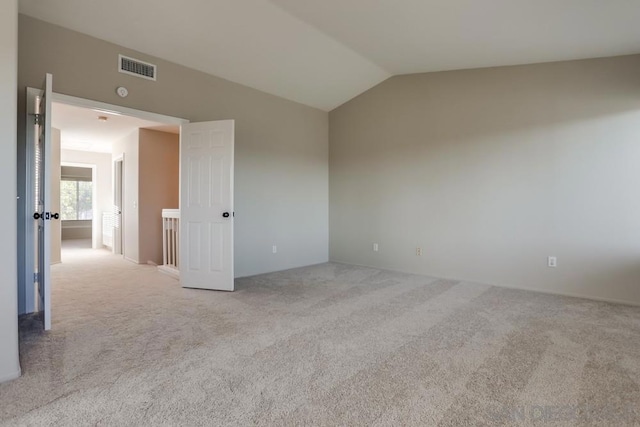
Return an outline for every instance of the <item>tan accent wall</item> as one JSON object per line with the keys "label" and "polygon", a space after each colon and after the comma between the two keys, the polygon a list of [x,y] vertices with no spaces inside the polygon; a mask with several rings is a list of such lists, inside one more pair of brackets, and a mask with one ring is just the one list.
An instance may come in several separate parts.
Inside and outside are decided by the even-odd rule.
{"label": "tan accent wall", "polygon": [[139,129],[139,195],[140,199],[139,214],[139,262],[148,263],[162,264],[162,209],[179,209],[179,135],[175,134],[145,129]]}
{"label": "tan accent wall", "polygon": [[[601,59],[399,76],[390,79],[330,112],[330,258],[335,261],[367,265],[450,278],[640,304],[640,55]],[[558,268],[547,268],[547,256],[557,256]],[[379,252],[371,251],[374,242],[379,244]],[[416,256],[417,246],[422,248],[423,256]]]}

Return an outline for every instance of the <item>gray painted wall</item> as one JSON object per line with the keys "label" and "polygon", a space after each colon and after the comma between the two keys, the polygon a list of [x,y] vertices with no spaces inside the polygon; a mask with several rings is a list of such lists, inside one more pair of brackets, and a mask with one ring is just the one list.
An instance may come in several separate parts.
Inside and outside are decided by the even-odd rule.
{"label": "gray painted wall", "polygon": [[[629,302],[640,304],[640,55],[603,59],[400,76],[389,79],[330,113],[330,256],[331,260],[523,288]],[[558,256],[558,268],[547,268],[547,256]],[[423,256],[415,256],[417,247],[423,247]],[[372,252],[373,242],[379,243],[379,252]]]}
{"label": "gray painted wall", "polygon": [[[235,208],[235,241],[236,277],[324,262],[328,260],[328,113],[196,71],[21,15],[19,27],[20,111],[24,111],[24,91],[26,86],[40,87],[45,72],[54,74],[54,91],[60,93],[188,119],[194,122],[224,119],[236,119]],[[158,64],[158,82],[153,82],[119,73],[116,66],[119,53]],[[130,93],[126,99],[119,98],[114,91],[120,85],[127,87]],[[271,253],[272,244],[278,244],[278,254]],[[19,146],[21,162],[24,155],[24,146]],[[24,120],[20,116],[19,130],[24,129]],[[24,192],[24,182],[21,177],[20,192]]]}
{"label": "gray painted wall", "polygon": [[2,276],[0,283],[0,382],[20,376],[20,370],[18,354],[17,305],[18,298],[16,284],[17,280],[16,265],[17,261],[16,250],[16,228],[11,225],[16,223],[16,119],[17,45],[17,15],[18,9],[17,0],[8,0],[3,2],[0,17],[0,169],[2,176],[2,185],[0,185],[0,198],[4,205],[0,219],[5,226],[0,244],[0,269]]}

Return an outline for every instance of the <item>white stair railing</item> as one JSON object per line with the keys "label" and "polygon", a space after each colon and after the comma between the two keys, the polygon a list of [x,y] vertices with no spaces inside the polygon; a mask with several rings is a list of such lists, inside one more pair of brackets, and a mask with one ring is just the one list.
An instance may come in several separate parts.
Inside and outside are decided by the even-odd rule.
{"label": "white stair railing", "polygon": [[179,233],[180,209],[162,209],[163,229],[163,265],[158,266],[158,270],[179,278]]}

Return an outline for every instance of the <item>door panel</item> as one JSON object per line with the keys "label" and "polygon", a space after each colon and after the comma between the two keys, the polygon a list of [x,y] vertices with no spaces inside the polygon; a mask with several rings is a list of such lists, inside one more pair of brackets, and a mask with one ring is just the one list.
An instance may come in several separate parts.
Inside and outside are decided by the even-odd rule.
{"label": "door panel", "polygon": [[222,272],[224,268],[224,257],[223,255],[225,251],[225,236],[224,232],[225,224],[215,223],[211,225],[211,249],[210,253],[211,257],[211,262],[210,267],[212,272]]}
{"label": "door panel", "polygon": [[123,213],[123,184],[124,162],[124,158],[115,160],[113,164],[114,166],[114,193],[113,216],[113,253],[120,255],[123,255],[123,225],[122,221]]}
{"label": "door panel", "polygon": [[233,254],[233,173],[234,151],[234,120],[188,124],[181,127],[181,182],[180,201],[181,217],[180,221],[181,237],[180,247],[184,248],[180,254],[180,279],[183,287],[233,291],[234,287]]}
{"label": "door panel", "polygon": [[52,154],[51,137],[51,120],[52,74],[47,74],[45,80],[42,94],[36,107],[36,129],[35,134],[33,164],[31,168],[33,172],[32,180],[34,200],[33,209],[30,214],[34,217],[34,245],[35,271],[34,278],[37,285],[36,290],[37,311],[41,313],[45,330],[51,330],[51,290],[50,271],[51,257],[50,228],[51,220],[58,220],[58,212],[51,212],[51,158]]}

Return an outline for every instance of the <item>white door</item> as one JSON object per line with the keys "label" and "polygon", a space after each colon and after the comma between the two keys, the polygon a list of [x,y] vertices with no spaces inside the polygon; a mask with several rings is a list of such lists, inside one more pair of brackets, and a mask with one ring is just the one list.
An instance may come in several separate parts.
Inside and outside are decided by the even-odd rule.
{"label": "white door", "polygon": [[41,313],[45,330],[51,330],[51,311],[50,250],[50,221],[59,219],[59,213],[51,211],[51,157],[52,153],[51,140],[51,110],[52,88],[52,75],[47,73],[42,94],[37,101],[35,108],[35,121],[36,125],[31,169],[32,173],[33,197],[34,239],[35,272],[34,277],[37,287],[37,311]]}
{"label": "white door", "polygon": [[123,186],[124,158],[119,158],[114,161],[114,194],[113,217],[113,231],[112,235],[113,241],[113,253],[121,255],[123,254],[123,244],[122,246],[123,238],[122,216],[123,210]]}
{"label": "white door", "polygon": [[233,229],[234,120],[219,121],[187,124],[181,127],[180,140],[180,279],[182,287],[234,291]]}

